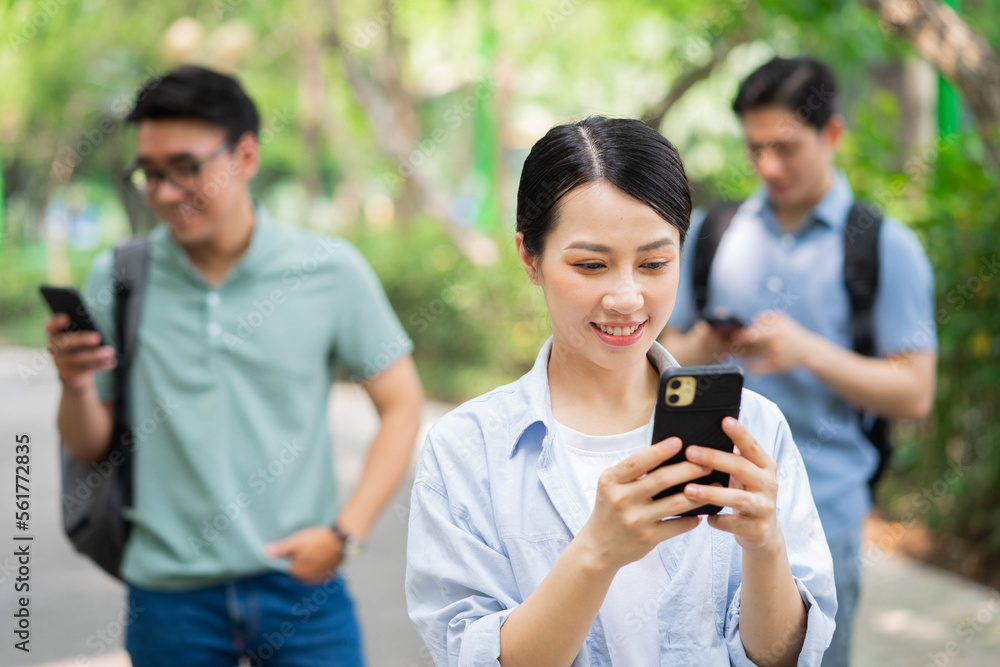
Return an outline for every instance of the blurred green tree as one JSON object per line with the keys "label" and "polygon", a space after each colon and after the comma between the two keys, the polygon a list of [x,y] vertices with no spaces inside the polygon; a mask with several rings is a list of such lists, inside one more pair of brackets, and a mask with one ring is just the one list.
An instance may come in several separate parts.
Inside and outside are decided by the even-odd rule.
{"label": "blurred green tree", "polygon": [[[142,81],[181,62],[198,62],[237,73],[262,109],[262,167],[254,189],[286,221],[346,234],[371,260],[417,344],[417,359],[432,394],[458,399],[514,378],[526,368],[547,331],[540,296],[522,275],[510,246],[518,165],[530,147],[552,124],[597,113],[645,118],[680,147],[699,202],[745,196],[755,183],[729,103],[742,76],[771,57],[809,52],[833,64],[843,85],[842,108],[851,128],[838,160],[860,192],[918,231],[936,271],[940,362],[936,411],[926,424],[897,427],[897,455],[881,502],[894,517],[927,523],[942,535],[962,537],[964,553],[975,553],[973,574],[1000,569],[1000,367],[1000,299],[992,250],[1000,244],[996,134],[1000,88],[996,0],[968,1],[958,16],[931,0],[776,0],[771,3],[628,0],[280,0],[266,4],[227,0],[151,4],[138,10],[120,0],[10,0],[0,4],[0,145],[5,221],[0,257],[0,337],[39,346],[44,313],[34,287],[45,278],[79,282],[96,249],[74,250],[45,219],[52,200],[98,206],[103,244],[154,223],[118,177],[132,157],[132,137],[120,124]],[[957,135],[940,140],[934,134],[935,70],[952,79],[965,100]],[[496,229],[473,227],[493,207],[500,222]]]}

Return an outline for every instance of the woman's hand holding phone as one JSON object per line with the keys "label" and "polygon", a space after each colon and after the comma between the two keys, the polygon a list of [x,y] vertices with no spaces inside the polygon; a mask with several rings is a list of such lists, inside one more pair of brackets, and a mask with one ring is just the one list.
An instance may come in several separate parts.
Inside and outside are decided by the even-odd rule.
{"label": "woman's hand holding phone", "polygon": [[731,475],[729,487],[686,484],[683,494],[696,505],[710,504],[732,508],[732,514],[719,514],[708,517],[711,527],[734,534],[737,541],[744,550],[770,549],[783,543],[783,537],[776,517],[777,475],[777,464],[736,419],[727,416],[722,423],[723,430],[732,440],[735,446],[734,454],[705,447],[691,446],[685,450],[688,461]]}
{"label": "woman's hand holding phone", "polygon": [[116,364],[115,349],[108,345],[100,346],[101,336],[97,331],[87,331],[65,332],[70,323],[70,317],[64,313],[58,313],[46,320],[45,327],[48,337],[47,349],[52,356],[59,375],[66,387],[75,390],[85,389],[93,380],[94,373],[113,369]]}
{"label": "woman's hand holding phone", "polygon": [[595,506],[590,518],[577,537],[585,541],[589,552],[601,569],[617,569],[646,555],[660,542],[695,528],[699,523],[699,517],[675,517],[679,514],[703,505],[703,501],[692,501],[680,493],[652,501],[653,496],[664,489],[703,477],[710,471],[700,464],[684,461],[656,468],[680,451],[682,442],[677,438],[668,438],[625,459],[604,471],[598,482]]}

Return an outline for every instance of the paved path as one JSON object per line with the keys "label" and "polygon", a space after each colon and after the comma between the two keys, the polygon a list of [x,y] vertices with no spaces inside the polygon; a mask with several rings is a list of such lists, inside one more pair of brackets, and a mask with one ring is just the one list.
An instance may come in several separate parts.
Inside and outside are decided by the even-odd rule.
{"label": "paved path", "polygon": [[[0,347],[0,507],[4,507],[0,541],[0,666],[59,666],[124,667],[129,663],[122,649],[123,588],[73,551],[59,530],[57,447],[54,419],[59,385],[42,352]],[[868,547],[864,572],[864,595],[859,613],[854,665],[861,667],[914,667],[935,666],[997,667],[1000,663],[1000,594],[916,562]],[[403,587],[408,481],[374,529],[368,554],[345,570],[360,611],[369,663],[374,667],[430,667],[431,663],[405,613]],[[30,433],[32,444],[31,582],[31,652],[26,654],[13,648],[14,578],[12,511],[14,471],[13,442],[15,433]],[[366,444],[375,430],[375,413],[363,392],[356,387],[338,385],[333,392],[331,421],[337,448],[338,479],[345,494],[360,470]],[[424,412],[425,426],[444,413],[446,406],[428,403]]]}

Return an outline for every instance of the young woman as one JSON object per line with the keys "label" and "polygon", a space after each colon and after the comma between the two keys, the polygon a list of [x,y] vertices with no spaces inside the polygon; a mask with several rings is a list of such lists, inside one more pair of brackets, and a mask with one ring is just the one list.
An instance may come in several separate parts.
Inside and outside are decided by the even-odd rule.
{"label": "young woman", "polygon": [[[672,143],[639,121],[596,117],[551,129],[532,149],[525,162],[518,192],[516,246],[529,279],[543,289],[553,329],[532,370],[519,380],[466,403],[437,422],[429,434],[418,464],[412,493],[407,562],[407,600],[410,614],[437,665],[625,665],[818,665],[831,636],[836,606],[831,561],[800,456],[781,412],[761,396],[744,390],[739,421],[727,418],[722,425],[737,447],[733,454],[691,446],[684,461],[649,472],[681,450],[676,437],[650,446],[653,410],[660,371],[677,363],[656,341],[672,310],[691,205],[688,181]],[[729,488],[687,484],[682,493],[652,501],[660,490],[702,477],[710,468],[731,474]],[[676,516],[706,503],[728,507],[725,513],[706,519]]]}

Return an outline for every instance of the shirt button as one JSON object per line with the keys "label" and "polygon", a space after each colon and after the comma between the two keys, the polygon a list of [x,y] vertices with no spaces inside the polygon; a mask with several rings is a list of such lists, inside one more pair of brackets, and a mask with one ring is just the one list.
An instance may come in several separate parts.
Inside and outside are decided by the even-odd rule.
{"label": "shirt button", "polygon": [[766,283],[766,287],[770,292],[774,293],[778,293],[782,290],[783,286],[783,281],[777,276],[772,276],[767,279]]}
{"label": "shirt button", "polygon": [[790,234],[784,234],[781,238],[781,244],[782,248],[786,250],[790,249],[794,246],[795,242],[794,236]]}
{"label": "shirt button", "polygon": [[221,331],[221,326],[215,322],[211,322],[208,327],[208,333],[210,337],[216,337],[220,335]]}
{"label": "shirt button", "polygon": [[208,293],[206,297],[206,301],[208,305],[213,307],[218,306],[221,300],[219,294],[213,291]]}

